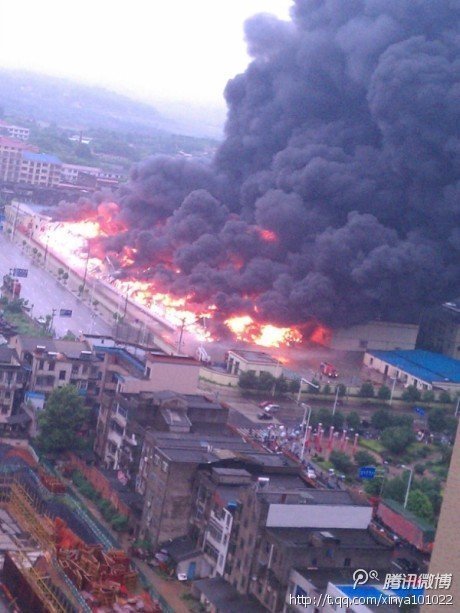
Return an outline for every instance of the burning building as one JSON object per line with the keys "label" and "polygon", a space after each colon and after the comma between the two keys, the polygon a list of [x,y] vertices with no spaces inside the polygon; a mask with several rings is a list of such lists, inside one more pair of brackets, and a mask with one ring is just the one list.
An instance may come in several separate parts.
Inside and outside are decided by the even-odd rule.
{"label": "burning building", "polygon": [[224,93],[228,106],[226,137],[210,165],[187,159],[159,156],[135,165],[129,180],[108,203],[106,195],[61,205],[54,217],[98,229],[90,238],[89,257],[112,262],[121,284],[156,304],[161,296],[178,303],[178,318],[206,318],[215,338],[229,332],[243,340],[260,341],[267,323],[278,330],[276,343],[314,334],[318,320],[329,326],[348,326],[372,320],[415,323],[423,307],[448,300],[460,293],[459,254],[459,180],[458,27],[460,10],[457,4],[418,0],[416,12],[412,0],[339,2],[332,0],[295,0],[289,22],[261,14],[246,22],[245,33],[252,60],[245,72],[230,80]]}

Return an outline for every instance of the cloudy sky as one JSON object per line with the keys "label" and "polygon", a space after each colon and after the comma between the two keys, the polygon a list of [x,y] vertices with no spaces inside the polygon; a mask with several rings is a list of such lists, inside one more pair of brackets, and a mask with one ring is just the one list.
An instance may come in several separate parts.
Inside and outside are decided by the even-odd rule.
{"label": "cloudy sky", "polygon": [[244,69],[248,62],[243,32],[243,23],[247,17],[260,12],[270,12],[284,19],[288,19],[291,0],[136,0],[115,2],[107,0],[81,0],[74,2],[63,0],[18,1],[0,0],[0,66],[27,69],[101,85],[148,100],[186,100],[200,104],[224,105],[222,92],[228,79]]}

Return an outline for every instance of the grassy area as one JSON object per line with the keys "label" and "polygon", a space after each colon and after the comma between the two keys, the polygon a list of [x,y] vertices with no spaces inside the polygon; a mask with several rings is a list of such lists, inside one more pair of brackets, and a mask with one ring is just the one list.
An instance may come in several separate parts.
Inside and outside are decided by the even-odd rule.
{"label": "grassy area", "polygon": [[5,312],[4,318],[8,323],[12,325],[17,326],[18,332],[20,334],[35,336],[51,337],[51,334],[47,332],[44,332],[43,327],[32,320],[32,319],[22,312],[14,313],[9,312]]}
{"label": "grassy area", "polygon": [[359,441],[359,446],[377,453],[380,454],[385,451],[385,447],[377,440],[360,438]]}

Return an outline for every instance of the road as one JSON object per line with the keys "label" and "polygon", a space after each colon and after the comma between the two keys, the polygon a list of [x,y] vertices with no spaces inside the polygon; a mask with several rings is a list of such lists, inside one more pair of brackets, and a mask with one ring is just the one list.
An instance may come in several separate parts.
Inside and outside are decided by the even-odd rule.
{"label": "road", "polygon": [[[77,335],[81,332],[100,334],[110,334],[112,327],[93,312],[88,306],[84,304],[49,273],[34,263],[22,252],[20,247],[8,239],[4,234],[0,232],[0,272],[1,276],[8,273],[10,269],[15,267],[28,269],[28,277],[20,279],[22,286],[21,297],[28,300],[32,306],[32,315],[36,318],[50,314],[56,308],[56,315],[54,319],[53,326],[58,337],[64,336],[68,330]],[[60,309],[72,309],[72,314],[71,318],[59,316]]]}

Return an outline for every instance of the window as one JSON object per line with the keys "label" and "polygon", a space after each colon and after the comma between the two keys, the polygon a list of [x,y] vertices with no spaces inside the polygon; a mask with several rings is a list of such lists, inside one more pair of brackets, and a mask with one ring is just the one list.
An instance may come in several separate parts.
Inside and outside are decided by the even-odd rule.
{"label": "window", "polygon": [[44,366],[44,361],[42,358],[40,361],[39,359],[38,368],[39,370],[43,370]]}
{"label": "window", "polygon": [[65,380],[66,376],[66,372],[65,370],[61,370],[60,372],[59,370],[59,380]]}
{"label": "window", "polygon": [[50,361],[48,366],[48,370],[50,371],[54,371],[55,369],[55,363],[54,361]]}
{"label": "window", "polygon": [[79,373],[79,366],[77,365],[73,365],[72,368],[72,374],[75,375]]}
{"label": "window", "polygon": [[160,462],[160,456],[157,454],[155,454],[154,457],[154,465],[157,465],[158,466]]}
{"label": "window", "polygon": [[344,561],[344,567],[350,567],[351,565],[351,558],[345,558]]}
{"label": "window", "polygon": [[312,565],[313,567],[317,567],[318,565],[318,561],[316,557],[312,558]]}
{"label": "window", "polygon": [[164,461],[162,461],[161,466],[161,470],[166,473],[168,470],[168,463]]}

